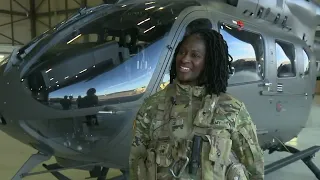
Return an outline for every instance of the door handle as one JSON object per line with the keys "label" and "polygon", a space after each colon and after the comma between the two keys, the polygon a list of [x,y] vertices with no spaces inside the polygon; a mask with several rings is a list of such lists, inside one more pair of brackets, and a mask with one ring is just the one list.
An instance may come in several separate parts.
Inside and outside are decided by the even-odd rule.
{"label": "door handle", "polygon": [[268,82],[264,82],[260,84],[258,84],[258,87],[269,87],[273,84]]}

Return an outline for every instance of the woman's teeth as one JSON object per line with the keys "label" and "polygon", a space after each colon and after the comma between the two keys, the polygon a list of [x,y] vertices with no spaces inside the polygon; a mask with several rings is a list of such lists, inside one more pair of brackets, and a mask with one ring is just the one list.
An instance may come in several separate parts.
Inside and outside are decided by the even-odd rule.
{"label": "woman's teeth", "polygon": [[190,68],[185,67],[181,66],[180,65],[180,69],[184,72],[186,72],[190,71]]}

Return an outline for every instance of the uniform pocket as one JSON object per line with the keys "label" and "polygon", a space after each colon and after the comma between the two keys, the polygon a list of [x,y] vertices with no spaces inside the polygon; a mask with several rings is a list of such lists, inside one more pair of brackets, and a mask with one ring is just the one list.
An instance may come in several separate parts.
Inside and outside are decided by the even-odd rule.
{"label": "uniform pocket", "polygon": [[205,136],[208,138],[210,145],[209,160],[215,163],[216,164],[224,165],[228,165],[230,162],[229,158],[231,151],[232,143],[231,139],[223,138],[225,137],[213,136],[207,136],[209,135]]}
{"label": "uniform pocket", "polygon": [[209,142],[203,143],[202,158],[202,174],[203,180],[212,179],[224,179],[227,166],[230,164],[230,159],[229,157],[231,152],[232,142],[230,139],[223,137],[206,135],[206,139],[207,138]]}
{"label": "uniform pocket", "polygon": [[137,172],[137,176],[138,180],[148,180],[147,176],[145,163],[143,159],[139,159],[138,161]]}
{"label": "uniform pocket", "polygon": [[157,178],[156,173],[157,175],[157,167],[155,153],[152,148],[147,150],[147,154],[146,167],[147,171],[146,173],[148,178],[146,179],[151,180],[156,180]]}
{"label": "uniform pocket", "polygon": [[168,142],[158,142],[156,148],[156,163],[161,167],[169,167],[171,164],[173,160],[172,157],[172,147],[170,143]]}
{"label": "uniform pocket", "polygon": [[157,111],[155,115],[155,119],[159,121],[163,121],[164,117],[165,113],[164,115],[165,111],[164,113],[165,109],[165,105],[161,103],[161,105],[160,103],[157,107]]}

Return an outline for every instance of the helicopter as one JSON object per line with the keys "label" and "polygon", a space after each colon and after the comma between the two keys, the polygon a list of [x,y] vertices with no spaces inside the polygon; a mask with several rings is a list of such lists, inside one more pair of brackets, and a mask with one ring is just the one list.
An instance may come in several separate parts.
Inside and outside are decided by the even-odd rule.
{"label": "helicopter", "polygon": [[[43,173],[50,173],[58,179],[70,179],[59,172],[66,169],[75,169],[88,170],[90,178],[105,179],[109,168],[120,169],[123,175],[115,178],[126,179],[128,174],[128,158],[130,150],[135,115],[146,98],[169,85],[169,72],[174,50],[184,35],[196,28],[211,28],[221,33],[228,45],[230,54],[233,58],[227,92],[244,102],[256,126],[260,145],[263,150],[272,153],[278,151],[288,151],[293,155],[265,166],[265,174],[275,171],[298,160],[302,160],[320,180],[320,171],[313,163],[311,157],[320,149],[317,145],[301,151],[283,144],[298,135],[307,122],[313,99],[317,73],[315,50],[315,32],[320,20],[319,5],[312,1],[297,1],[293,0],[277,1],[237,0],[157,0],[153,1],[143,0],[119,0],[89,8],[84,8],[70,18],[58,24],[20,48],[15,49],[0,65],[0,130],[37,150],[18,171],[12,179],[16,180]],[[42,164],[48,170],[41,172],[29,173],[35,166],[46,161],[55,156],[56,164]]]}

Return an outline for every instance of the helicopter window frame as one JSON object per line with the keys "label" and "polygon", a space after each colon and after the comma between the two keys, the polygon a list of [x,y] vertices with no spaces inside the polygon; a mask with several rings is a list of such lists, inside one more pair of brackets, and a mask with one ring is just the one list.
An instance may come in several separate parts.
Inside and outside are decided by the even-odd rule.
{"label": "helicopter window frame", "polygon": [[307,57],[308,64],[307,66],[307,70],[305,66],[305,61],[306,61],[305,57],[303,57],[303,75],[305,76],[309,76],[310,72],[310,66],[311,62],[309,53],[308,52],[305,47],[302,47],[303,56],[305,56]]}
{"label": "helicopter window frame", "polygon": [[[297,60],[296,62],[297,56],[297,50],[296,46],[292,43],[285,40],[280,39],[276,38],[274,40],[275,54],[274,52],[275,56],[274,55],[276,62],[276,75],[278,79],[292,79],[297,78]],[[293,60],[292,60],[289,58],[291,65],[291,70],[293,70],[293,76],[289,76],[283,77],[279,76],[278,69],[279,68],[278,65],[277,50],[277,43],[279,47],[280,46],[282,51],[284,51],[282,47],[279,43],[288,44],[286,45],[291,45],[293,48]]]}
{"label": "helicopter window frame", "polygon": [[[265,61],[266,57],[266,44],[265,39],[263,35],[257,31],[243,27],[242,29],[241,27],[241,31],[245,31],[248,33],[256,34],[256,35],[260,36],[262,43],[262,52],[263,54],[261,58],[263,58],[263,61],[259,60],[258,62],[258,57],[256,57],[256,65],[261,65],[261,66],[260,70],[258,67],[256,70],[257,75],[260,77],[260,80],[252,81],[233,82],[228,82],[229,86],[233,86],[246,84],[250,84],[260,82],[264,80],[266,76],[266,65]],[[217,22],[217,29],[218,31],[222,36],[221,32],[221,28],[219,28],[223,25],[226,25],[232,28],[238,28],[238,27],[234,25],[224,21],[225,20],[221,20]],[[229,43],[226,40],[227,44]],[[253,47],[254,51],[256,50]],[[231,76],[229,79],[229,81],[231,77],[232,78]],[[229,46],[228,49],[229,51]],[[230,50],[229,53],[230,55]],[[251,43],[250,45],[252,45]]]}

